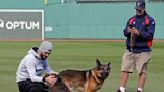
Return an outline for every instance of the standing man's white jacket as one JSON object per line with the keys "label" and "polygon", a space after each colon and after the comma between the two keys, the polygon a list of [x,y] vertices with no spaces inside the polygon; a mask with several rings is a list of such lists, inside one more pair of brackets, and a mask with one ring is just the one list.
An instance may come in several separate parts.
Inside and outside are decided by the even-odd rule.
{"label": "standing man's white jacket", "polygon": [[26,81],[26,79],[31,79],[32,82],[42,82],[43,77],[42,76],[43,73],[45,72],[49,74],[50,73],[54,73],[54,71],[52,71],[48,63],[48,62],[47,58],[46,60],[42,60],[38,54],[37,52],[38,48],[39,47],[33,47],[32,49],[28,51],[28,53],[22,60],[20,64],[16,73],[16,82]]}

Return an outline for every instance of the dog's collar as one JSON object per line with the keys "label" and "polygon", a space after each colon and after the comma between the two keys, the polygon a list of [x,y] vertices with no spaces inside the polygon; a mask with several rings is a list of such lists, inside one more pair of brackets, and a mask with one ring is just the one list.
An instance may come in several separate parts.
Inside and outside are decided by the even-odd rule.
{"label": "dog's collar", "polygon": [[96,76],[94,72],[94,70],[95,69],[91,70],[91,72],[93,76],[98,84],[101,84],[101,80],[100,82],[99,77]]}

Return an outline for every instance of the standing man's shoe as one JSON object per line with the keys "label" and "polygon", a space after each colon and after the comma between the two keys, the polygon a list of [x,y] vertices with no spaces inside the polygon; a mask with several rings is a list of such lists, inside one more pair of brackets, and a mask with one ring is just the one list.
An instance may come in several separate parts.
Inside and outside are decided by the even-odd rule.
{"label": "standing man's shoe", "polygon": [[119,88],[117,91],[117,92],[121,92]]}

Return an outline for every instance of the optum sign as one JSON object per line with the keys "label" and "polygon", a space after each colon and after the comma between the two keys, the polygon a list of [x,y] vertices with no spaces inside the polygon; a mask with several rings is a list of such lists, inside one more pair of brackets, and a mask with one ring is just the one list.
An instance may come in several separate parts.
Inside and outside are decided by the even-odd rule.
{"label": "optum sign", "polygon": [[0,39],[15,39],[19,40],[20,39],[24,40],[28,39],[26,40],[33,39],[44,39],[44,14],[43,10],[23,10],[25,9],[17,10],[10,10],[2,9],[4,10],[0,10]]}
{"label": "optum sign", "polygon": [[39,25],[40,27],[40,23],[38,20],[37,22],[33,21],[28,21],[30,22],[26,21],[8,21],[5,23],[1,18],[0,21],[0,28],[5,28],[9,30],[9,29],[13,30],[14,29],[19,29],[17,28],[31,30],[36,29],[40,29],[40,28]]}

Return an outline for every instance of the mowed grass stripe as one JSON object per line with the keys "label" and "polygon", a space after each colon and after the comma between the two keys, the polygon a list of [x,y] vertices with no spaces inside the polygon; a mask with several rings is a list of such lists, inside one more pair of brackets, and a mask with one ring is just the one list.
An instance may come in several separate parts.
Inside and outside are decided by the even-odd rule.
{"label": "mowed grass stripe", "polygon": [[[118,88],[119,84],[120,69],[122,56],[124,52],[125,48],[125,47],[123,42],[117,43],[119,42],[53,42],[55,48],[53,52],[50,56],[49,58],[49,62],[51,66],[54,70],[59,71],[67,69],[71,69],[84,70],[91,69],[96,65],[95,61],[98,57],[102,63],[108,63],[109,61],[112,63],[112,67],[111,74],[108,79],[104,82],[102,89],[98,91],[100,92],[116,92],[117,88]],[[0,45],[0,92],[18,92],[17,84],[16,84],[15,80],[15,76],[16,70],[20,61],[31,47],[34,46],[38,46],[40,42],[1,42]],[[164,78],[163,79],[164,71],[164,66],[163,68],[164,62],[164,43],[154,43],[153,47],[152,58],[148,68],[148,78],[146,83],[144,92],[163,92],[164,90],[163,85],[164,87],[164,82],[163,84]],[[136,91],[137,79],[137,73],[136,72],[132,74],[131,73],[127,86],[127,92],[134,92]]]}

